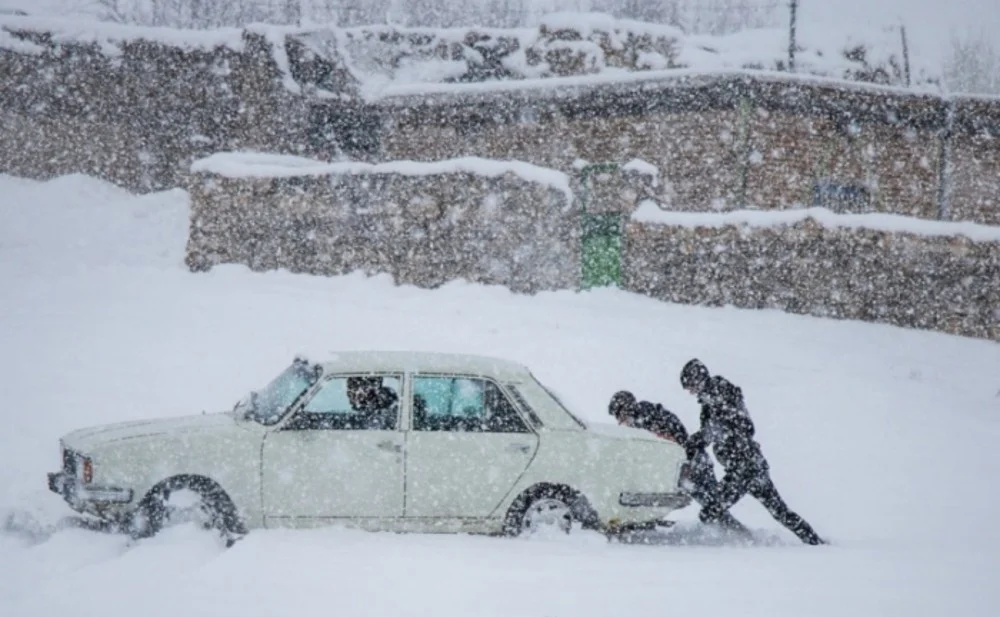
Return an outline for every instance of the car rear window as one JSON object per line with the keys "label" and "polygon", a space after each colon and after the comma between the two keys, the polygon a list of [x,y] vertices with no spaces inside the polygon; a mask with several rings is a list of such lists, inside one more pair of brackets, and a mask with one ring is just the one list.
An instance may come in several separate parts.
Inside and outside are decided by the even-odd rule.
{"label": "car rear window", "polygon": [[587,425],[570,411],[566,405],[562,401],[554,392],[536,379],[535,380],[562,409],[565,413],[577,423],[581,428],[586,429]]}
{"label": "car rear window", "polygon": [[523,394],[519,391],[517,387],[511,384],[507,384],[507,389],[518,405],[529,418],[532,424],[537,428],[544,426],[542,421],[528,403]]}

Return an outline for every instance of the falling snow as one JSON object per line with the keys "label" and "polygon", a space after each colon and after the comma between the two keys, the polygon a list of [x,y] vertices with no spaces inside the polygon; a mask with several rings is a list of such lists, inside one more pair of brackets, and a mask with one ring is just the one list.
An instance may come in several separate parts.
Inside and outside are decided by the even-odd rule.
{"label": "falling snow", "polygon": [[[993,615],[999,605],[1000,501],[990,483],[1000,469],[1000,205],[1000,14],[994,0],[665,0],[170,0],[0,0],[0,381],[6,473],[0,475],[0,615],[375,615],[496,616],[795,615]],[[685,462],[697,437],[706,437],[716,480],[752,466],[751,492],[730,508],[746,533],[710,526]],[[673,412],[695,439],[618,424],[608,403],[622,389]],[[712,379],[700,402],[681,386],[680,369],[694,356],[731,383]],[[780,512],[767,479],[829,545],[804,547],[791,532],[796,516]]]}

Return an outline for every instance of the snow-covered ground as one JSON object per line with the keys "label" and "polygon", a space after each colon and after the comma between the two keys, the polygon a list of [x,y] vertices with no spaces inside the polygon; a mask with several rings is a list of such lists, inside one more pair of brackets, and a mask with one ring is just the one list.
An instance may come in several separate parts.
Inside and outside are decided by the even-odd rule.
{"label": "snow-covered ground", "polygon": [[[73,175],[44,183],[0,176],[0,461],[0,521],[13,515],[15,524],[0,533],[0,616],[66,615],[386,615],[579,617],[637,615],[906,615],[995,615],[1000,605],[1000,496],[1000,344],[883,326],[750,311],[669,305],[615,290],[516,296],[502,289],[455,283],[434,291],[395,286],[385,277],[318,278],[281,272],[260,274],[233,265],[194,275],[181,265],[188,221],[186,196],[181,190],[137,198],[93,179]],[[606,400],[623,386],[675,409],[690,426],[698,418],[695,403],[678,386],[678,369],[692,355],[743,386],[777,485],[789,503],[835,544],[825,547],[802,546],[751,499],[733,510],[763,538],[756,546],[721,545],[696,533],[695,509],[684,510],[670,544],[654,546],[610,544],[597,535],[526,539],[369,534],[341,529],[255,532],[227,551],[206,535],[184,527],[140,543],[78,529],[29,533],[32,523],[51,524],[70,511],[44,488],[44,473],[59,467],[57,438],[70,429],[104,422],[223,409],[281,369],[297,351],[320,357],[338,348],[406,348],[483,352],[522,360],[590,420],[604,421]]]}

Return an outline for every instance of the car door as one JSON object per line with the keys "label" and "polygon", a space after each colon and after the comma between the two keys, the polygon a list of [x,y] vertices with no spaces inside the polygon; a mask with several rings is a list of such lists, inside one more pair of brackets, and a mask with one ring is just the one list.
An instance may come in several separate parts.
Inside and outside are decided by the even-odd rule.
{"label": "car door", "polygon": [[405,518],[485,518],[494,511],[527,468],[538,447],[538,440],[495,382],[481,378],[447,375],[413,375],[412,380],[411,425],[406,434],[407,456]]}
{"label": "car door", "polygon": [[399,519],[403,510],[403,456],[404,436],[399,429],[402,374],[378,375],[337,375],[324,379],[310,399],[302,404],[276,429],[266,435],[262,450],[262,505],[268,526],[312,525],[335,519],[354,518]]}

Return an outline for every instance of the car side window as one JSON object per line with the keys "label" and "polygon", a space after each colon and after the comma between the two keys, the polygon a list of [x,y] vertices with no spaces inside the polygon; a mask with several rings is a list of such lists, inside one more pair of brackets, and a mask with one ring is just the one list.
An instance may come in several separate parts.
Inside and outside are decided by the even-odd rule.
{"label": "car side window", "polygon": [[398,426],[399,406],[402,378],[398,375],[355,375],[351,376],[336,376],[324,381],[318,390],[295,415],[286,426],[286,430],[396,430]]}
{"label": "car side window", "polygon": [[510,402],[495,383],[483,379],[447,376],[418,376],[413,378],[413,430],[420,431],[522,433],[530,431]]}

